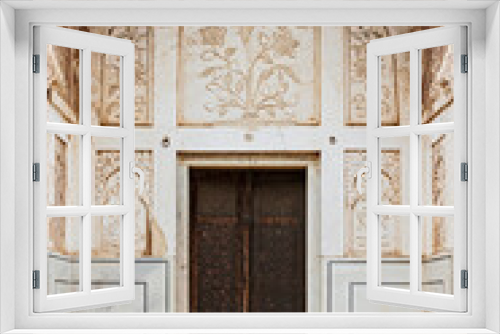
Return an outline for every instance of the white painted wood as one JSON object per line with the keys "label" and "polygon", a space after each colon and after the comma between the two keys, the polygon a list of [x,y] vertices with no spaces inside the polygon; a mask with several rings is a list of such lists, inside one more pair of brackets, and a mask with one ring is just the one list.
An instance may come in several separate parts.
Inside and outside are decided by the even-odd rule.
{"label": "white painted wood", "polygon": [[398,137],[407,136],[411,133],[411,129],[410,126],[390,126],[388,127],[379,127],[372,130],[371,135],[378,138],[387,137]]}
{"label": "white painted wood", "polygon": [[[79,32],[67,29],[39,26],[35,28],[34,45],[34,52],[40,55],[40,74],[34,74],[35,109],[33,160],[40,163],[40,181],[34,185],[34,247],[35,251],[34,270],[40,270],[40,289],[34,289],[34,312],[46,312],[74,310],[120,303],[133,300],[135,291],[134,280],[135,257],[134,252],[135,241],[134,208],[134,180],[124,176],[129,174],[129,161],[134,161],[134,45],[128,41]],[[62,46],[80,50],[81,63],[80,68],[80,95],[81,125],[47,123],[46,99],[47,83],[47,48],[49,44]],[[80,236],[80,292],[52,295],[48,295],[47,286],[47,217],[63,217],[74,216],[81,217]],[[56,133],[80,135],[81,146],[80,159],[80,206],[47,207],[46,198],[47,185],[46,170],[46,133]],[[122,125],[119,129],[91,126],[91,52],[101,52],[121,56],[121,113]],[[92,240],[91,217],[96,215],[121,215],[121,287],[91,291],[91,256]],[[122,184],[122,205],[112,206],[91,206],[92,185],[91,154],[91,136],[98,136],[122,138],[121,180]]]}
{"label": "white painted wood", "polygon": [[412,206],[412,211],[415,215],[422,216],[453,216],[455,213],[455,208],[451,206]]}
{"label": "white painted wood", "polygon": [[52,206],[48,206],[45,211],[47,217],[54,217],[75,216],[83,216],[87,214],[89,210],[89,207],[81,206],[58,206],[56,207]]}
{"label": "white painted wood", "polygon": [[[485,318],[486,328],[500,333],[500,244],[499,240],[500,232],[500,174],[497,169],[500,164],[500,115],[498,111],[500,107],[500,61],[500,3],[496,3],[486,10],[486,26],[490,34],[486,37],[486,72],[487,70],[485,95],[486,107],[486,120],[485,129],[487,140],[483,145],[486,151],[485,164],[486,168],[482,171],[486,179],[483,186],[487,195],[484,202],[485,218],[487,222],[485,234],[486,238],[485,242],[487,249],[487,265],[485,269],[484,280],[486,292],[485,303]],[[476,160],[474,160],[473,170],[481,168],[475,166]],[[469,171],[473,168],[469,165]]]}
{"label": "white painted wood", "polygon": [[377,88],[379,85],[379,63],[377,57],[371,55],[368,48],[367,59],[367,157],[367,161],[370,161],[372,166],[372,177],[367,180],[367,276],[367,298],[370,299],[369,292],[377,290],[380,279],[379,257],[380,247],[378,232],[379,219],[374,210],[378,204],[379,188],[380,184],[378,180],[380,174],[378,144],[378,140],[376,137],[372,138],[371,135],[379,126],[380,122],[379,117],[378,106],[370,106],[371,101],[379,101],[379,93]]}
{"label": "white painted wood", "polygon": [[[419,178],[421,167],[419,156],[420,149],[418,134],[415,133],[415,130],[419,124],[420,105],[421,101],[420,94],[420,72],[419,49],[410,49],[410,127],[412,131],[409,135],[410,141],[409,153],[410,157],[409,161],[410,177],[410,187],[409,191],[410,197],[410,205],[412,209],[419,204],[419,197],[420,191],[419,182]],[[417,293],[421,285],[419,277],[420,247],[419,217],[412,212],[409,219],[410,257],[410,291],[413,295]],[[406,306],[407,301],[403,301]]]}
{"label": "white painted wood", "polygon": [[[290,9],[270,10],[202,10],[198,9],[184,10],[95,10],[73,10],[44,11],[30,10],[17,12],[16,25],[16,55],[19,60],[16,64],[16,149],[21,154],[16,154],[16,233],[16,274],[17,279],[16,322],[19,328],[58,328],[69,333],[69,328],[124,328],[134,328],[138,326],[145,328],[230,328],[232,332],[239,328],[272,328],[322,328],[331,328],[327,331],[336,332],[335,328],[362,328],[396,328],[392,332],[407,332],[401,328],[419,328],[412,331],[421,333],[429,331],[421,328],[436,328],[436,332],[476,332],[480,333],[484,323],[484,287],[481,283],[484,275],[476,275],[470,283],[471,307],[466,314],[423,313],[403,314],[366,314],[324,313],[293,315],[250,315],[120,314],[93,315],[89,314],[33,314],[29,276],[31,268],[31,218],[30,203],[31,183],[26,177],[29,173],[32,148],[26,133],[30,133],[30,117],[32,111],[27,94],[30,90],[31,75],[27,66],[31,52],[30,39],[30,23],[83,25],[94,24],[131,25],[247,24],[336,25],[377,25],[382,23],[389,25],[443,25],[469,22],[472,27],[470,36],[472,41],[474,76],[469,78],[474,84],[470,100],[474,107],[475,122],[473,128],[475,134],[470,144],[475,153],[475,168],[470,170],[475,181],[470,188],[475,194],[471,205],[474,228],[473,239],[468,245],[474,244],[469,262],[477,273],[484,273],[484,210],[481,209],[484,201],[484,130],[484,52],[483,43],[485,32],[484,11],[442,10],[382,10],[378,9],[356,10],[294,10]],[[374,8],[379,6],[379,2],[371,2]],[[384,333],[390,333],[392,329],[383,329]],[[456,2],[446,2],[451,7]]]}
{"label": "white painted wood", "polygon": [[455,124],[451,122],[452,123],[435,123],[423,125],[416,124],[412,126],[399,126],[381,127],[374,129],[372,135],[379,138],[386,137],[394,137],[409,136],[411,132],[414,134],[421,135],[443,133],[452,133],[455,128]]}
{"label": "white painted wood", "polygon": [[452,123],[430,123],[432,124],[419,125],[417,124],[412,127],[412,132],[415,134],[421,135],[443,133],[453,133],[456,124]]}
{"label": "white painted wood", "polygon": [[[121,249],[120,253],[121,257],[121,288],[117,291],[123,295],[115,302],[130,301],[135,298],[135,187],[134,178],[127,177],[131,174],[130,168],[135,160],[135,46],[128,41],[119,40],[123,44],[127,46],[122,55],[120,76],[121,82],[120,100],[121,112],[121,127],[128,133],[122,139],[121,177],[122,183],[122,205],[127,209],[127,213],[121,216]],[[116,300],[109,300],[108,303],[114,303]]]}
{"label": "white painted wood", "polygon": [[[81,152],[80,163],[84,165],[80,167],[81,172],[80,184],[82,188],[81,195],[81,204],[87,210],[82,215],[80,250],[80,291],[87,295],[91,294],[91,252],[86,249],[91,249],[92,241],[91,228],[92,218],[88,211],[91,205],[92,187],[94,183],[92,179],[91,161],[92,157],[92,138],[88,130],[91,125],[91,85],[86,83],[92,79],[91,66],[84,66],[91,63],[91,50],[87,48],[80,52],[83,66],[80,66],[80,78],[81,110],[80,117],[81,125],[75,125],[86,130],[82,133],[81,142]],[[41,277],[44,272],[41,271]],[[35,234],[35,241],[37,236]]]}
{"label": "white painted wood", "polygon": [[409,215],[411,211],[410,206],[411,205],[374,205],[372,211],[374,213],[378,215]]}
{"label": "white painted wood", "polygon": [[168,9],[218,9],[222,8],[233,9],[306,9],[371,9],[395,9],[393,8],[414,10],[417,9],[426,9],[430,8],[437,9],[484,9],[491,5],[495,1],[480,1],[454,0],[453,3],[442,1],[425,1],[402,0],[398,1],[397,5],[390,1],[340,1],[318,0],[312,2],[305,0],[293,0],[289,1],[283,0],[270,2],[263,0],[240,0],[236,1],[228,0],[213,0],[208,3],[202,0],[166,1],[148,1],[132,0],[122,3],[118,3],[113,0],[101,0],[95,4],[82,0],[76,0],[59,4],[58,0],[44,0],[30,1],[8,0],[4,1],[16,9],[86,9],[90,8],[95,9]]}
{"label": "white painted wood", "polygon": [[0,333],[15,328],[15,314],[12,306],[15,302],[15,262],[13,255],[15,251],[14,239],[15,221],[15,193],[17,186],[15,182],[15,148],[13,144],[15,137],[15,120],[13,116],[15,108],[14,98],[15,94],[15,10],[5,3],[0,3],[0,274]]}
{"label": "white painted wood", "polygon": [[[130,133],[126,129],[117,127],[107,127],[101,126],[81,125],[73,124],[57,123],[47,123],[46,128],[47,132],[50,133],[64,134],[83,135],[90,134],[97,137],[116,138],[122,138],[126,137]],[[83,52],[83,57],[86,57],[86,51]],[[90,60],[90,55],[88,55],[88,56]],[[86,104],[85,100],[83,103]],[[84,114],[84,118],[86,117]]]}
{"label": "white painted wood", "polygon": [[[105,330],[100,329],[94,330],[90,329],[84,330],[75,330],[59,329],[51,330],[29,329],[19,329],[7,332],[4,334],[234,334],[235,332],[243,334],[346,334],[345,329],[285,329],[255,329],[251,330],[245,329],[237,330],[219,329],[215,330],[205,329],[194,330],[190,329],[151,329],[147,330],[141,329],[123,329],[117,330],[113,329]],[[454,329],[396,329],[379,328],[375,329],[350,329],[348,334],[495,334],[495,332],[485,329],[464,329],[460,328]]]}
{"label": "white painted wood", "polygon": [[[467,225],[467,183],[460,181],[460,162],[467,162],[467,75],[461,72],[461,54],[467,54],[466,35],[465,27],[455,26],[379,39],[369,43],[367,51],[368,67],[368,156],[374,170],[368,186],[368,231],[367,296],[369,300],[391,304],[424,309],[463,312],[467,312],[467,289],[461,289],[460,271],[467,268]],[[454,123],[419,125],[419,119],[421,99],[420,50],[443,45],[454,45]],[[454,266],[453,295],[443,295],[420,292],[421,276],[420,227],[419,223],[420,215],[454,216],[453,253]],[[421,169],[419,135],[424,134],[454,132],[454,207],[441,207],[419,206]],[[410,291],[381,287],[381,262],[379,238],[380,228],[378,221],[380,214],[410,214]],[[380,127],[380,63],[379,56],[410,51],[410,126],[384,128]],[[378,206],[380,175],[379,137],[393,137],[402,135],[410,136],[410,206]]]}

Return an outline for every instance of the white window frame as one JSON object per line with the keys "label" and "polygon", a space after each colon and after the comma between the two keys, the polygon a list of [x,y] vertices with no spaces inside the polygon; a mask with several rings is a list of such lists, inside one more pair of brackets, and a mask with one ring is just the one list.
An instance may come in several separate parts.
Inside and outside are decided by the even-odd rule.
{"label": "white window frame", "polygon": [[[467,308],[467,291],[461,287],[461,270],[467,270],[467,249],[462,246],[466,244],[467,184],[461,180],[461,163],[467,163],[467,130],[466,126],[467,104],[467,73],[461,73],[461,55],[466,55],[466,28],[461,26],[450,26],[380,39],[370,42],[367,47],[367,108],[368,112],[367,137],[367,159],[371,164],[371,176],[368,181],[367,198],[368,205],[367,216],[367,299],[374,301],[425,309],[464,312]],[[453,122],[426,124],[421,124],[421,50],[445,45],[453,45],[454,95]],[[421,277],[421,254],[420,221],[424,216],[453,217],[453,295],[424,292],[420,290]],[[422,164],[420,154],[420,135],[453,133],[453,174],[454,206],[434,206],[421,204],[421,175]],[[380,56],[410,52],[410,116],[410,125],[383,127],[380,122],[381,103],[380,98],[381,73]],[[380,243],[380,215],[404,216],[409,218],[409,228],[410,254],[409,277],[410,285],[408,290],[381,286],[382,269]],[[408,166],[410,175],[409,205],[380,205],[380,177],[381,165],[380,152],[382,139],[401,136],[408,137],[410,145],[408,149],[410,158]]]}
{"label": "white window frame", "polygon": [[[34,206],[34,269],[39,271],[39,288],[34,290],[34,312],[45,312],[73,310],[126,302],[135,299],[135,253],[135,206],[133,169],[135,150],[134,111],[135,94],[134,89],[135,67],[134,46],[130,41],[67,29],[48,26],[34,26],[34,52],[39,55],[39,73],[34,74],[34,93],[33,97],[34,111],[34,162],[39,163],[39,181],[33,184]],[[54,45],[79,50],[80,56],[80,81],[79,85],[80,103],[80,117],[78,124],[71,124],[47,122],[47,68],[49,60],[47,56],[47,45]],[[79,292],[48,295],[47,222],[48,217],[80,217],[78,249],[79,253]],[[79,168],[79,187],[78,191],[79,205],[71,206],[47,206],[47,146],[47,134],[75,135],[80,137]],[[120,127],[108,127],[91,125],[91,52],[114,55],[120,57],[120,117],[121,123]],[[91,278],[92,216],[109,216],[120,215],[120,257],[119,262],[120,286],[106,289],[91,290]],[[92,152],[92,137],[101,137],[116,138],[120,140],[120,182],[121,186],[120,205],[92,205],[92,192],[91,188],[92,170],[91,158]]]}
{"label": "white window frame", "polygon": [[[202,9],[180,10],[171,8],[150,10],[119,10],[107,11],[105,16],[98,10],[69,9],[60,11],[28,10],[18,12],[16,18],[16,88],[16,150],[21,153],[16,156],[16,263],[16,328],[137,328],[140,320],[144,328],[254,328],[264,326],[268,328],[357,328],[361,326],[369,328],[383,327],[404,328],[485,328],[485,268],[483,259],[485,254],[484,175],[484,105],[485,78],[484,65],[484,47],[486,14],[484,10],[414,9],[383,10],[363,9],[352,10],[340,9],[280,9],[278,13],[268,9],[239,10],[223,9],[206,11]],[[25,97],[32,94],[29,69],[31,50],[32,26],[37,24],[74,25],[159,25],[213,25],[230,24],[339,25],[380,25],[381,21],[385,25],[438,25],[463,24],[469,26],[469,54],[472,61],[469,65],[471,72],[478,74],[469,76],[468,102],[473,111],[469,115],[468,130],[471,135],[468,143],[469,151],[472,155],[468,193],[476,195],[468,203],[469,221],[474,222],[474,230],[468,243],[470,254],[468,265],[470,269],[468,296],[470,301],[468,312],[464,314],[369,314],[328,314],[278,315],[269,316],[255,315],[141,314],[111,314],[89,315],[59,314],[36,314],[32,313],[31,266],[32,239],[31,229],[32,213],[29,208],[32,204],[28,199],[32,191],[29,179],[31,163],[30,156],[32,149],[29,145],[32,131],[31,108],[30,100]],[[475,122],[471,122],[471,115],[476,111]],[[492,54],[491,64],[499,60]],[[470,223],[468,229],[472,232]]]}

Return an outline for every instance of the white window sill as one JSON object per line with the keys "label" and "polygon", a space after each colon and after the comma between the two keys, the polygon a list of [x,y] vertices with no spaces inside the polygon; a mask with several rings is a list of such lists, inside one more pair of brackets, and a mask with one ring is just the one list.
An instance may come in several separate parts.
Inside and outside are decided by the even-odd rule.
{"label": "white window sill", "polygon": [[235,329],[211,330],[202,330],[196,329],[192,330],[186,329],[151,329],[147,330],[135,329],[75,329],[71,330],[63,329],[19,329],[6,332],[3,334],[98,334],[188,334],[279,334],[370,334],[461,334],[494,334],[495,332],[485,329],[320,329],[322,330],[314,329],[310,330],[304,329],[277,329],[267,330],[263,329],[255,330],[239,330]]}

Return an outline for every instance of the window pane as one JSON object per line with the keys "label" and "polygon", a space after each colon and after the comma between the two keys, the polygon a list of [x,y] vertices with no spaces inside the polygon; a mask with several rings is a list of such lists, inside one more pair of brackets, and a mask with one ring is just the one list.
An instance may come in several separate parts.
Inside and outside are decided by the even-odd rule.
{"label": "window pane", "polygon": [[421,156],[421,205],[446,206],[454,206],[454,186],[453,182],[454,178],[454,160],[453,156],[454,146],[454,137],[452,133],[449,134],[442,134],[424,135],[420,136]]}
{"label": "window pane", "polygon": [[92,178],[93,182],[92,187],[92,205],[117,205],[121,204],[121,154],[122,138],[110,138],[92,137]]}
{"label": "window pane", "polygon": [[454,80],[454,54],[453,45],[447,45],[445,46],[436,47],[421,50],[421,124],[425,124],[445,122],[452,122],[454,118],[453,114],[454,100],[454,94],[453,90]]}
{"label": "window pane", "polygon": [[410,52],[380,56],[380,82],[381,86],[380,97],[380,109],[381,115],[380,119],[392,119],[393,122],[382,122],[381,126],[392,126],[409,125],[410,105]]}
{"label": "window pane", "polygon": [[379,235],[381,264],[380,265],[380,285],[386,287],[390,287],[409,290],[410,274],[409,270],[410,266],[410,229],[408,216],[394,216],[382,215],[378,217],[380,230]]}
{"label": "window pane", "polygon": [[92,98],[92,125],[103,126],[120,126],[120,100],[121,96],[120,87],[120,79],[121,57],[113,55],[92,52],[91,62],[92,82],[91,90]]}
{"label": "window pane", "polygon": [[91,221],[92,227],[92,242],[91,275],[92,289],[95,290],[121,286],[120,253],[121,255],[121,216],[93,216]]}
{"label": "window pane", "polygon": [[393,138],[383,138],[379,139],[380,149],[380,204],[385,205],[409,205],[409,179],[409,137],[395,137]]}
{"label": "window pane", "polygon": [[47,45],[47,121],[61,123],[76,124],[80,124],[80,50],[52,45]]}
{"label": "window pane", "polygon": [[448,294],[453,294],[453,280],[454,270],[453,266],[454,250],[454,221],[453,217],[432,217],[420,216],[421,246],[421,291]]}
{"label": "window pane", "polygon": [[51,134],[47,134],[47,206],[76,206],[80,204],[80,136],[73,135]]}
{"label": "window pane", "polygon": [[[153,150],[135,150],[135,164],[144,171],[146,178],[144,191],[140,196],[137,186],[135,192],[136,196],[135,205],[135,300],[131,303],[108,306],[84,311],[88,312],[169,312],[169,298],[170,294],[169,285],[170,276],[169,267],[171,263],[166,257],[166,248],[167,244],[165,230],[158,218],[158,211],[165,208],[156,208],[154,190],[156,179],[155,173],[154,154]],[[138,175],[134,181],[138,182]]]}
{"label": "window pane", "polygon": [[65,293],[81,291],[80,284],[80,262],[79,258],[81,243],[80,245],[81,235],[81,217],[51,217],[47,219],[47,294],[51,295]]}

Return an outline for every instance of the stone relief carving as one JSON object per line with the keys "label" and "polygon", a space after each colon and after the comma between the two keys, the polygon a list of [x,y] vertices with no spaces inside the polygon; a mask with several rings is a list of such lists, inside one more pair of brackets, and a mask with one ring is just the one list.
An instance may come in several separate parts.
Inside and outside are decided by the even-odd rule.
{"label": "stone relief carving", "polygon": [[320,49],[320,29],[312,27],[219,27],[179,27],[178,88],[178,125],[221,125],[225,124],[238,125],[253,123],[265,125],[277,124],[300,125],[315,125],[319,123],[319,88],[320,71],[318,60]]}
{"label": "stone relief carving", "polygon": [[[367,211],[366,194],[366,190],[361,194],[358,193],[356,186],[356,174],[360,167],[362,162],[366,161],[366,149],[345,149],[344,152],[344,225],[345,231],[344,256],[355,258],[366,258],[366,215]],[[401,189],[402,185],[400,153],[399,149],[384,149],[381,153],[381,197],[385,199],[389,205],[398,205],[402,204],[401,195]],[[383,216],[381,222],[382,226],[381,235],[382,255],[385,257],[399,257],[408,255],[401,243],[404,237],[401,232],[400,228],[400,221],[399,217],[395,217]]]}
{"label": "stone relief carving", "polygon": [[[344,67],[344,126],[366,126],[366,46],[371,40],[424,30],[434,27],[374,26],[345,26],[344,31],[343,59]],[[381,122],[383,126],[397,126],[405,123],[405,113],[397,107],[404,106],[409,95],[409,54],[390,55],[382,60],[382,67],[386,72],[382,89],[382,108]]]}

